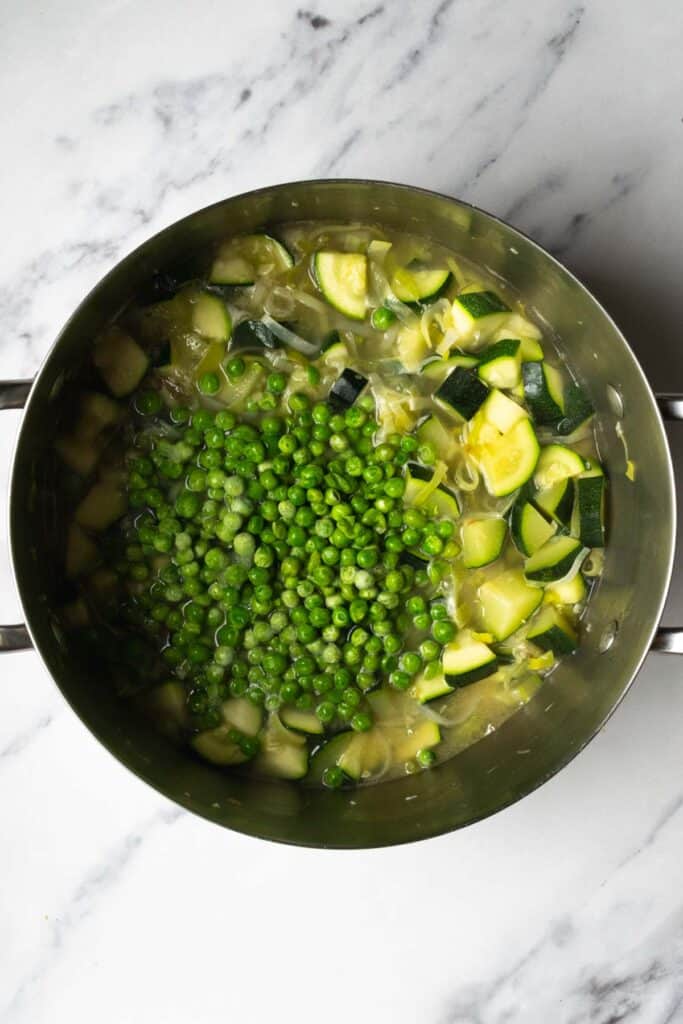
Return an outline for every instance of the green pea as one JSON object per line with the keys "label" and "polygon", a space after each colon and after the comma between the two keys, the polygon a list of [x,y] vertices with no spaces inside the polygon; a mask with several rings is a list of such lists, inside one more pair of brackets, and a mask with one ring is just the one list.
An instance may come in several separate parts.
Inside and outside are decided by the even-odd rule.
{"label": "green pea", "polygon": [[155,415],[159,413],[162,407],[162,401],[161,397],[157,391],[148,390],[138,393],[135,400],[135,409],[142,415]]}
{"label": "green pea", "polygon": [[228,362],[226,366],[226,371],[230,380],[236,380],[242,377],[246,370],[246,362],[240,357],[233,357]]}
{"label": "green pea", "polygon": [[217,373],[213,372],[206,372],[199,378],[198,387],[201,393],[207,395],[215,395],[220,389],[220,379]]}

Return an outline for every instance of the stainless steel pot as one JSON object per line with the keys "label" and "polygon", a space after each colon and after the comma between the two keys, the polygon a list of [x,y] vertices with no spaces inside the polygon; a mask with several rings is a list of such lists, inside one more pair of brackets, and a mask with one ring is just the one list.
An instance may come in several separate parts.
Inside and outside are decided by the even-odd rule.
{"label": "stainless steel pot", "polygon": [[[397,844],[448,832],[490,815],[535,789],[571,760],[598,731],[626,693],[649,650],[683,652],[683,632],[657,628],[670,581],[675,537],[675,495],[671,460],[657,402],[632,351],[607,313],[574,276],[538,245],[498,219],[455,199],[404,186],[366,181],[318,181],[281,185],[232,198],[189,216],[154,236],[116,266],[80,305],[59,336],[34,380],[0,384],[0,408],[25,408],[13,463],[10,497],[10,553],[27,625],[0,627],[0,651],[35,647],[72,708],[109,751],[143,780],[183,806],[226,827],[260,837],[308,846],[358,848]],[[236,777],[201,763],[160,736],[79,663],[53,616],[62,559],[52,442],[68,396],[68,385],[82,364],[93,337],[155,271],[172,265],[180,254],[207,248],[230,234],[293,219],[366,220],[420,233],[448,245],[507,280],[555,329],[568,362],[596,404],[600,452],[610,477],[610,524],[604,576],[588,607],[581,650],[561,664],[532,702],[496,732],[437,769],[380,786],[348,792],[330,792]],[[658,401],[665,416],[683,419],[683,399],[665,395]],[[619,422],[637,471],[634,483],[626,478],[624,448],[616,429]]]}

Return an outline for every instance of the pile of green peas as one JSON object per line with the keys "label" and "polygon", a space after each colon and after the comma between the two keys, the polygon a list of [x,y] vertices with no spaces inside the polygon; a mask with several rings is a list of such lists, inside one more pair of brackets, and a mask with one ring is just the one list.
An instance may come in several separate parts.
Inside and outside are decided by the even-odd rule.
{"label": "pile of green peas", "polygon": [[[374,401],[368,393],[344,410],[297,391],[287,395],[287,374],[268,374],[263,395],[246,403],[241,419],[231,410],[164,408],[157,391],[138,393],[134,404],[141,417],[127,455],[129,516],[124,521],[124,548],[117,568],[128,582],[130,611],[156,645],[171,677],[184,681],[194,728],[203,729],[219,724],[221,703],[229,696],[244,697],[272,712],[288,705],[313,711],[329,733],[348,726],[362,733],[374,724],[365,695],[382,684],[405,692],[419,672],[439,673],[442,646],[454,638],[455,628],[437,589],[458,549],[453,522],[404,505],[404,464],[421,453],[415,437],[393,434],[377,445]],[[244,360],[235,356],[225,368],[233,381],[242,376]],[[207,373],[198,383],[201,393],[214,394],[214,382]]]}

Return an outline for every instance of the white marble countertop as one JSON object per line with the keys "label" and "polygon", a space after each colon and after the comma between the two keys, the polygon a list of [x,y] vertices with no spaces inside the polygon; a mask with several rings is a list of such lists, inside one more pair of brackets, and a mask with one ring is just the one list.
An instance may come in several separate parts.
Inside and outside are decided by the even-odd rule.
{"label": "white marble countertop", "polygon": [[[229,194],[281,180],[319,176],[373,176],[431,187],[468,199],[515,222],[559,254],[607,304],[630,337],[655,386],[683,389],[679,342],[683,85],[683,17],[677,0],[649,4],[534,0],[530,3],[477,0],[319,0],[308,10],[289,0],[152,2],[63,0],[58,5],[6,0],[0,7],[2,30],[2,246],[0,250],[0,370],[5,377],[31,375],[70,311],[104,272],[145,237],[184,214]],[[602,1024],[683,1022],[683,682],[678,661],[651,655],[626,701],[597,740],[556,778],[518,805],[466,831],[409,847],[358,853],[316,852],[279,847],[234,835],[180,811],[123,770],[77,722],[33,653],[3,656],[0,691],[0,1019],[8,1024],[262,1021],[395,1024]],[[0,619],[21,617],[2,546]],[[0,447],[6,464],[19,415],[4,415]],[[675,588],[667,615],[671,623],[683,615],[681,592]],[[683,455],[681,432],[672,434],[675,454]],[[6,504],[6,468],[3,463],[0,507]]]}

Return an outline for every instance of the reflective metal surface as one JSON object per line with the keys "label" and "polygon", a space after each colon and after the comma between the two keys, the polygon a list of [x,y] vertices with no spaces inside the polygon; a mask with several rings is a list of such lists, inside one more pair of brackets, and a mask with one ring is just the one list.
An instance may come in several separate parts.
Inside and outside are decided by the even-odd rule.
{"label": "reflective metal surface", "polygon": [[[668,588],[672,564],[675,523],[673,479],[667,443],[657,405],[637,361],[611,319],[583,286],[538,245],[489,215],[449,198],[404,186],[362,181],[321,181],[284,185],[229,199],[172,225],[126,258],[89,295],[66,326],[40,372],[30,394],[15,456],[10,502],[11,545],[16,578],[31,637],[56,681],[85,724],[122,763],[163,793],[193,811],[228,827],[269,839],[312,846],[367,847],[407,842],[453,830],[497,811],[533,790],[573,758],[600,728],[626,692],[653,640]],[[51,612],[60,598],[59,564],[64,531],[56,490],[51,444],[57,424],[68,412],[70,389],[96,332],[119,311],[155,269],[171,269],[181,253],[189,257],[230,234],[294,219],[365,220],[424,234],[454,248],[508,281],[557,333],[558,347],[592,398],[598,413],[598,443],[610,480],[610,523],[604,575],[588,607],[581,650],[560,665],[530,704],[490,736],[438,768],[391,783],[348,792],[325,792],[277,782],[267,783],[220,772],[174,746],[133,715],[129,705],[114,697],[103,676],[84,671]],[[637,471],[634,483],[625,476],[625,448],[616,430],[618,421]]]}

